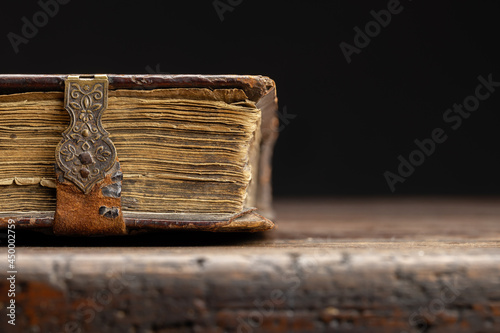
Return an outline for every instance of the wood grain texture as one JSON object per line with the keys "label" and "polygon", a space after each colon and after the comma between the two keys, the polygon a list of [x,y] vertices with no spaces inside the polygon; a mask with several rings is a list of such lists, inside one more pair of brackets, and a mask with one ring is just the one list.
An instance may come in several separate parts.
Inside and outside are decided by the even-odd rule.
{"label": "wood grain texture", "polygon": [[[498,332],[500,328],[500,210],[498,198],[443,198],[367,199],[301,199],[276,202],[279,229],[263,234],[160,233],[123,238],[57,238],[23,232],[17,236],[19,259],[18,283],[22,291],[17,297],[19,316],[15,331],[0,320],[0,329],[15,332],[59,332],[79,328],[86,332],[395,332]],[[3,275],[0,284],[0,302],[6,304],[6,284]],[[0,261],[0,274],[6,271],[6,261]],[[0,315],[6,318],[3,306]]]}

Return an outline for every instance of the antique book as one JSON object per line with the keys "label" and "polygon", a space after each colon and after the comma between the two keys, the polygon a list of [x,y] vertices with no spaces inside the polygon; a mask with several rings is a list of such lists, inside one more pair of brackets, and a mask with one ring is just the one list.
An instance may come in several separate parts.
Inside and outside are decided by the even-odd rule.
{"label": "antique book", "polygon": [[0,228],[6,228],[9,223],[15,223],[17,228],[28,228],[63,235],[111,235],[159,229],[186,229],[214,231],[259,231],[273,228],[271,200],[271,165],[272,151],[277,135],[277,102],[275,84],[271,79],[262,76],[142,75],[0,75]]}

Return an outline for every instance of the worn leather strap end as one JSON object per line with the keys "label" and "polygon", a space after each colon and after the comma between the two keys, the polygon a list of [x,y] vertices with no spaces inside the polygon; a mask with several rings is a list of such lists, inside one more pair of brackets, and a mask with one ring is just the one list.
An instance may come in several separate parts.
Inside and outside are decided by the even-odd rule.
{"label": "worn leather strap end", "polygon": [[111,172],[107,173],[103,181],[93,187],[91,191],[86,194],[71,182],[64,179],[61,172],[56,182],[57,196],[57,209],[54,217],[53,232],[59,235],[86,236],[102,236],[126,234],[126,227],[124,222],[121,204],[121,185],[123,176],[122,175],[120,165],[117,161]]}

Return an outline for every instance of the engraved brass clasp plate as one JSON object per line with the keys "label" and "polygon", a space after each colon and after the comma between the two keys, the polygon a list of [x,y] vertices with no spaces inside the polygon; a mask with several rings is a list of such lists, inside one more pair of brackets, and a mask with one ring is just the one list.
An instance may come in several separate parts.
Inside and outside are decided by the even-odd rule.
{"label": "engraved brass clasp plate", "polygon": [[70,181],[86,194],[90,192],[94,185],[104,179],[106,172],[112,168],[116,160],[116,150],[112,142],[109,138],[109,133],[102,127],[101,118],[107,107],[108,95],[108,79],[106,75],[96,75],[91,77],[75,76],[68,76],[65,85],[65,109],[69,112],[71,119],[70,125],[62,134],[63,138],[56,150],[56,164],[64,174],[64,178]]}

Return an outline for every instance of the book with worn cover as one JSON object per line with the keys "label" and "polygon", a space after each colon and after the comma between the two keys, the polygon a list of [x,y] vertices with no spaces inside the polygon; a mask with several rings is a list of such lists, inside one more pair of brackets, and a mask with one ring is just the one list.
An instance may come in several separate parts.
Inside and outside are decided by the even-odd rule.
{"label": "book with worn cover", "polygon": [[278,127],[276,89],[273,81],[267,77],[230,75],[218,76],[188,75],[0,75],[0,228],[6,228],[9,223],[15,223],[17,228],[27,228],[62,235],[118,235],[158,229],[185,229],[215,231],[259,231],[273,228],[271,201],[271,158]]}

